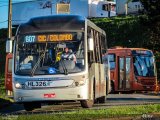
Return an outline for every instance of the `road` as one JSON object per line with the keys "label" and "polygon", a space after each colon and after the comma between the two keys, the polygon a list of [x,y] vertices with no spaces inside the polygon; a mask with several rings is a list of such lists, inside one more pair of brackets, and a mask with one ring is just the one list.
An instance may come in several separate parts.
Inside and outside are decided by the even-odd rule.
{"label": "road", "polygon": [[[91,108],[89,109],[98,109],[109,108],[115,106],[135,105],[153,104],[160,104],[160,95],[150,94],[109,94],[108,96],[105,104],[96,104]],[[42,108],[38,109],[33,110],[35,111],[30,112],[26,112],[23,107],[23,105],[15,104],[12,105],[4,108],[0,110],[0,114],[34,114],[47,113],[60,112],[73,111],[83,109],[85,109],[81,107],[80,102],[70,102],[68,103],[64,103],[52,105],[42,105]]]}

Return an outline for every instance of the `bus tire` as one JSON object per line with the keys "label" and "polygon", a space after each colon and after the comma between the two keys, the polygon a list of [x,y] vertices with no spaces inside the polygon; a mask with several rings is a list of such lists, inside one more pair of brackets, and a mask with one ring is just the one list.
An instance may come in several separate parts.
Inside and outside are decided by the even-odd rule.
{"label": "bus tire", "polygon": [[94,79],[93,88],[93,100],[84,100],[80,101],[82,107],[85,108],[91,108],[94,104],[96,102],[95,97],[95,81]]}
{"label": "bus tire", "polygon": [[84,108],[91,108],[93,106],[94,102],[94,100],[81,100],[83,101],[79,101],[81,102],[81,106]]}
{"label": "bus tire", "polygon": [[106,96],[101,96],[103,97],[98,98],[99,103],[105,103],[106,101]]}
{"label": "bus tire", "polygon": [[23,103],[24,108],[26,111],[30,111],[34,110],[34,106],[33,103],[27,102],[28,103]]}
{"label": "bus tire", "polygon": [[115,82],[111,81],[111,92],[109,93],[115,93],[114,83]]}

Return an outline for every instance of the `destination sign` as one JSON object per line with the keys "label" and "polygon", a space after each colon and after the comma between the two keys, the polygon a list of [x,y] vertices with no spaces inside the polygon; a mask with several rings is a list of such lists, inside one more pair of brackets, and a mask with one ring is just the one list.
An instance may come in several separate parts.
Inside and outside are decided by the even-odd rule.
{"label": "destination sign", "polygon": [[75,39],[76,35],[77,34],[68,33],[66,34],[56,34],[42,35],[44,34],[38,35],[26,35],[24,38],[24,42],[27,43],[40,42],[40,43],[43,42],[51,42],[66,41],[71,41]]}

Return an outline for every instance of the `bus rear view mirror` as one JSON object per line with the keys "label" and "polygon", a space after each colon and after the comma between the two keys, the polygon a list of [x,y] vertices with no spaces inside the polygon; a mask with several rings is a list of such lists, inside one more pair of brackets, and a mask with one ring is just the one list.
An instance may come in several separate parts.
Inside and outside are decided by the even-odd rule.
{"label": "bus rear view mirror", "polygon": [[6,42],[6,53],[12,53],[12,40],[8,39]]}
{"label": "bus rear view mirror", "polygon": [[94,49],[94,43],[93,38],[88,38],[88,49],[89,51],[93,51]]}

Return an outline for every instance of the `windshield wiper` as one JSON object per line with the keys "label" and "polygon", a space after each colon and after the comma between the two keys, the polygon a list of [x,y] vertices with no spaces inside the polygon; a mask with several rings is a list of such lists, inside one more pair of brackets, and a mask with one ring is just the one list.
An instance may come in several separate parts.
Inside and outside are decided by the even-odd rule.
{"label": "windshield wiper", "polygon": [[33,68],[30,74],[32,77],[34,75],[35,71],[37,68],[42,59],[43,57],[44,59],[45,54],[43,52],[42,55],[41,55],[36,63]]}
{"label": "windshield wiper", "polygon": [[36,63],[33,68],[30,74],[32,76],[33,76],[36,70],[42,59],[43,59],[43,63],[44,61],[45,54],[47,50],[47,45],[49,44],[46,43],[45,49],[41,55]]}

